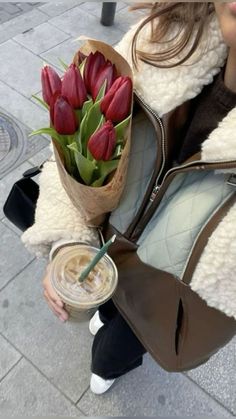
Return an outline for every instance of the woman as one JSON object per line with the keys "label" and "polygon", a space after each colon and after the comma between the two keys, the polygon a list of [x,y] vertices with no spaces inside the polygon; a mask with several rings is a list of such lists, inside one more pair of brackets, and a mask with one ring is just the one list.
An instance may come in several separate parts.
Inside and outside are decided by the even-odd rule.
{"label": "woman", "polygon": [[[178,120],[178,130],[174,131],[175,141],[170,144],[167,157],[163,167],[164,173],[172,167],[176,167],[184,163],[201,150],[204,161],[236,160],[235,141],[236,123],[236,20],[236,3],[157,3],[149,5],[145,4],[142,8],[150,8],[149,16],[129,31],[116,48],[133,65],[135,89],[145,103],[164,120],[168,113],[177,109],[173,114]],[[92,363],[91,390],[98,395],[109,389],[116,378],[141,364],[143,355],[146,350],[111,301],[101,306],[88,325],[91,333],[95,335],[92,350]],[[36,215],[36,223],[22,237],[25,244],[39,254],[46,253],[54,241],[50,254],[51,259],[64,246],[77,241],[89,241],[96,245],[98,238],[97,232],[80,225],[79,216],[63,194],[52,164],[48,163],[42,176],[42,190]],[[203,291],[198,279],[205,276],[210,281],[212,275],[216,275],[216,270],[207,271],[203,269],[207,264],[206,260],[210,253],[211,242],[205,249],[202,262],[198,266],[193,275],[192,288],[210,305],[235,318],[236,312],[235,302],[226,296],[220,287],[220,275],[218,297],[213,298],[207,287]],[[119,224],[120,215],[125,213],[126,200],[133,190],[134,199],[124,226],[119,225],[120,230],[125,230],[141,202],[138,196],[140,188],[145,189],[147,184],[138,182],[127,186],[118,210],[112,216],[113,224]],[[62,303],[51,287],[46,274],[43,282],[44,294],[50,308],[63,322],[69,318]],[[131,153],[136,165],[144,164],[145,178],[151,177],[153,165],[153,144],[146,150],[145,163],[139,153]],[[61,199],[56,208],[48,202],[52,189],[47,193],[43,186],[49,182],[53,178],[52,186]],[[230,277],[230,266],[224,271],[223,262],[219,255],[220,264],[217,268],[217,274]],[[231,245],[231,271],[235,273],[235,252]],[[154,261],[158,245],[156,243],[152,259],[144,262],[157,267]],[[158,223],[158,218],[154,216],[149,233]],[[230,239],[233,244],[234,237],[228,235],[225,242]],[[143,261],[145,257],[140,250],[139,256]],[[178,106],[187,103],[186,108]],[[54,220],[58,219],[57,228]],[[224,145],[224,135],[227,140]],[[232,233],[232,223],[229,229]],[[50,224],[49,217],[53,220]]]}

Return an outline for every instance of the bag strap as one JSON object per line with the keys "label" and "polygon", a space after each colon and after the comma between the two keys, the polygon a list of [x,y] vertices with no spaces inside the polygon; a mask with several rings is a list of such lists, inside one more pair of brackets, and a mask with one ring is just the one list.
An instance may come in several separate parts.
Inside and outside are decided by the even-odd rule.
{"label": "bag strap", "polygon": [[47,160],[46,160],[39,166],[35,166],[25,171],[22,176],[25,178],[31,178],[39,174],[40,173],[41,173],[43,166]]}

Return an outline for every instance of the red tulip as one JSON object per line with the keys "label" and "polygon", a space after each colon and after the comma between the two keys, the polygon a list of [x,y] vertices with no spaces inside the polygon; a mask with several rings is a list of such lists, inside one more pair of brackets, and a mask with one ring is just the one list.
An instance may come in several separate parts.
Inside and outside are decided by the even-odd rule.
{"label": "red tulip", "polygon": [[110,160],[114,150],[116,142],[115,134],[115,130],[111,121],[108,121],[104,123],[102,127],[95,132],[90,138],[88,142],[88,148],[93,157],[97,160],[103,160],[105,161]]}
{"label": "red tulip", "polygon": [[91,84],[91,92],[93,100],[95,100],[103,83],[104,83],[105,79],[107,80],[105,93],[109,90],[113,83],[116,77],[116,70],[115,65],[114,65],[109,61],[107,61],[100,70],[97,77]]}
{"label": "red tulip", "polygon": [[62,84],[61,80],[59,76],[53,68],[49,66],[45,66],[42,70],[41,72],[41,76],[42,90],[43,100],[49,105],[50,105],[50,101],[53,95],[57,92],[61,93],[61,84]]}
{"label": "red tulip", "polygon": [[126,76],[124,77],[122,76],[117,78],[103,99],[100,106],[101,110],[104,114],[107,120],[110,120],[116,123],[121,121],[125,119],[129,115],[131,106],[132,90],[132,82],[130,78]]}
{"label": "red tulip", "polygon": [[69,102],[74,109],[77,109],[82,107],[84,102],[87,98],[87,94],[84,82],[80,73],[79,69],[77,68],[75,64],[71,64],[65,73],[62,83],[62,87],[61,91],[62,95],[67,97]]}
{"label": "red tulip", "polygon": [[89,93],[91,93],[92,85],[96,82],[98,74],[102,67],[104,66],[105,62],[105,58],[103,54],[97,51],[94,54],[90,53],[86,60],[84,67],[84,74],[83,72],[85,85],[88,92]]}
{"label": "red tulip", "polygon": [[52,123],[55,129],[59,134],[64,135],[70,135],[74,134],[78,127],[78,123],[77,122],[75,113],[67,98],[57,93],[52,97],[50,105],[50,115]]}

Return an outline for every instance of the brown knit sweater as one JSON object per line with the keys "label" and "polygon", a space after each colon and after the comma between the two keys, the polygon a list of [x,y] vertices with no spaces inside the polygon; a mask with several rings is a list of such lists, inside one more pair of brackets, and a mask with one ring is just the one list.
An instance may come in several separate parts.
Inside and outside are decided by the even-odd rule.
{"label": "brown knit sweater", "polygon": [[192,102],[188,123],[184,130],[185,134],[184,135],[181,149],[177,159],[177,163],[180,164],[197,152],[201,151],[201,143],[206,140],[209,134],[217,127],[219,122],[223,119],[232,108],[236,106],[236,93],[227,88],[224,83],[224,68],[222,68],[221,72],[215,76],[212,83],[204,87],[202,91]]}

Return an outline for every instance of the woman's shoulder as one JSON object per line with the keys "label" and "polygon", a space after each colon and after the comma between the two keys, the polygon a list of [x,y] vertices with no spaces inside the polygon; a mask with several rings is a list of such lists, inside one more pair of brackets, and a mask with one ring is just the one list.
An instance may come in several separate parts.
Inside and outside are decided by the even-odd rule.
{"label": "woman's shoulder", "polygon": [[[135,69],[132,60],[132,41],[135,33],[143,19],[131,28],[117,45],[116,49],[129,63],[133,71],[134,85],[135,89],[146,103],[161,116],[167,113],[184,102],[197,96],[201,91],[204,86],[210,84],[215,76],[224,64],[227,54],[227,49],[219,32],[219,28],[215,16],[213,16],[207,31],[202,38],[198,48],[190,58],[182,65],[174,66],[167,68],[156,67],[139,60],[138,65],[138,69]],[[153,54],[161,49],[166,47],[165,43],[158,44],[150,41],[151,37],[151,24],[147,23],[139,33],[137,41],[137,49]],[[178,22],[176,26],[172,26],[172,31],[178,32]]]}

